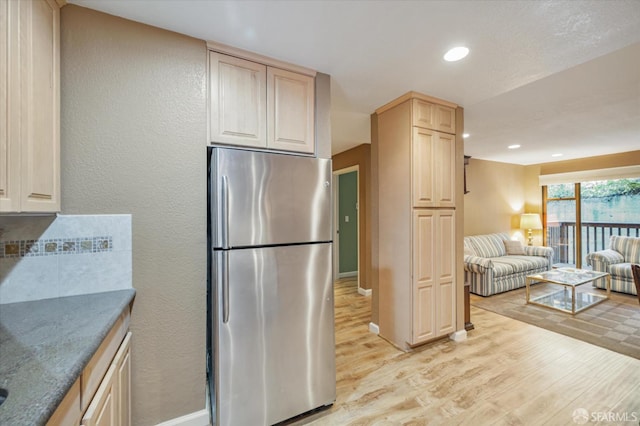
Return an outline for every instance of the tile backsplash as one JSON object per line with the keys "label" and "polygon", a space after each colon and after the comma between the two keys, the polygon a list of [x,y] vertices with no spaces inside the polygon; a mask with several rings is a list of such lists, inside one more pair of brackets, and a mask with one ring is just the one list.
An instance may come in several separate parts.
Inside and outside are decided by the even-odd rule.
{"label": "tile backsplash", "polygon": [[0,259],[7,258],[40,256],[64,254],[94,253],[101,252],[112,251],[112,237],[108,236],[102,236],[100,237],[66,238],[38,240],[0,241]]}
{"label": "tile backsplash", "polygon": [[0,217],[0,304],[131,288],[132,283],[131,228],[131,215],[60,215],[56,216],[10,216]]}

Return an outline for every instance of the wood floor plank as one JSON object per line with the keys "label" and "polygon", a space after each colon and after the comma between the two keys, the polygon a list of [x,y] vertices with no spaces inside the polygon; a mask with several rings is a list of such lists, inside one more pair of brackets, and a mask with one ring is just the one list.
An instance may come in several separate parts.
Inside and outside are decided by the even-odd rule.
{"label": "wood floor plank", "polygon": [[337,401],[331,408],[299,421],[294,424],[331,425],[436,425],[440,424],[483,425],[561,425],[574,424],[572,416],[575,409],[634,411],[640,416],[640,361],[608,350],[474,307],[471,314],[475,329],[469,332],[467,341],[455,342],[445,339],[433,342],[406,354],[367,330],[370,317],[370,298],[358,294],[356,280],[342,280],[335,284]]}

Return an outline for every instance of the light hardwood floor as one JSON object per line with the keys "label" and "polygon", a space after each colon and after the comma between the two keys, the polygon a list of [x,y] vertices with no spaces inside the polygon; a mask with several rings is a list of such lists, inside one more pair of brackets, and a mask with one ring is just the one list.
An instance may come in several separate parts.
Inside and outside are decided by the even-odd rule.
{"label": "light hardwood floor", "polygon": [[[589,413],[589,423],[598,416],[617,416],[617,422],[601,421],[604,425],[622,424],[637,425],[640,418],[640,361],[602,348],[473,307],[471,313],[475,329],[469,332],[467,341],[458,343],[445,339],[424,346],[412,353],[405,353],[368,331],[370,316],[370,298],[358,294],[355,281],[339,281],[335,286],[336,330],[337,399],[333,407],[297,423],[319,425],[547,425],[574,425],[574,410],[582,408]],[[629,422],[621,421],[625,415]]]}

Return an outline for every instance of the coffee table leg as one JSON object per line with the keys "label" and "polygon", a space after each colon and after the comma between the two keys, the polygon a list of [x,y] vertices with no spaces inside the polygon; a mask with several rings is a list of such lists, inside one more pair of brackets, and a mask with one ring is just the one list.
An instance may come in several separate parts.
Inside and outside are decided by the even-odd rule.
{"label": "coffee table leg", "polygon": [[607,283],[606,288],[607,292],[606,294],[608,299],[610,298],[611,286],[611,276],[610,274],[606,276]]}
{"label": "coffee table leg", "polygon": [[576,311],[576,287],[574,286],[572,286],[572,315],[575,315]]}
{"label": "coffee table leg", "polygon": [[526,304],[529,304],[530,298],[530,278],[526,278],[525,280],[526,294]]}

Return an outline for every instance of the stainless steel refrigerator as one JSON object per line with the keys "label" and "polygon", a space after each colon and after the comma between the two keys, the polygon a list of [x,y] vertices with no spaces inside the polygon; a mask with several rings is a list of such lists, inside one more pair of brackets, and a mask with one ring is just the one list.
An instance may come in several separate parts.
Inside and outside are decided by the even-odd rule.
{"label": "stainless steel refrigerator", "polygon": [[216,425],[271,425],[334,402],[336,394],[334,308],[332,279],[331,160],[224,148],[209,148],[209,226],[208,333],[207,356],[212,422]]}

